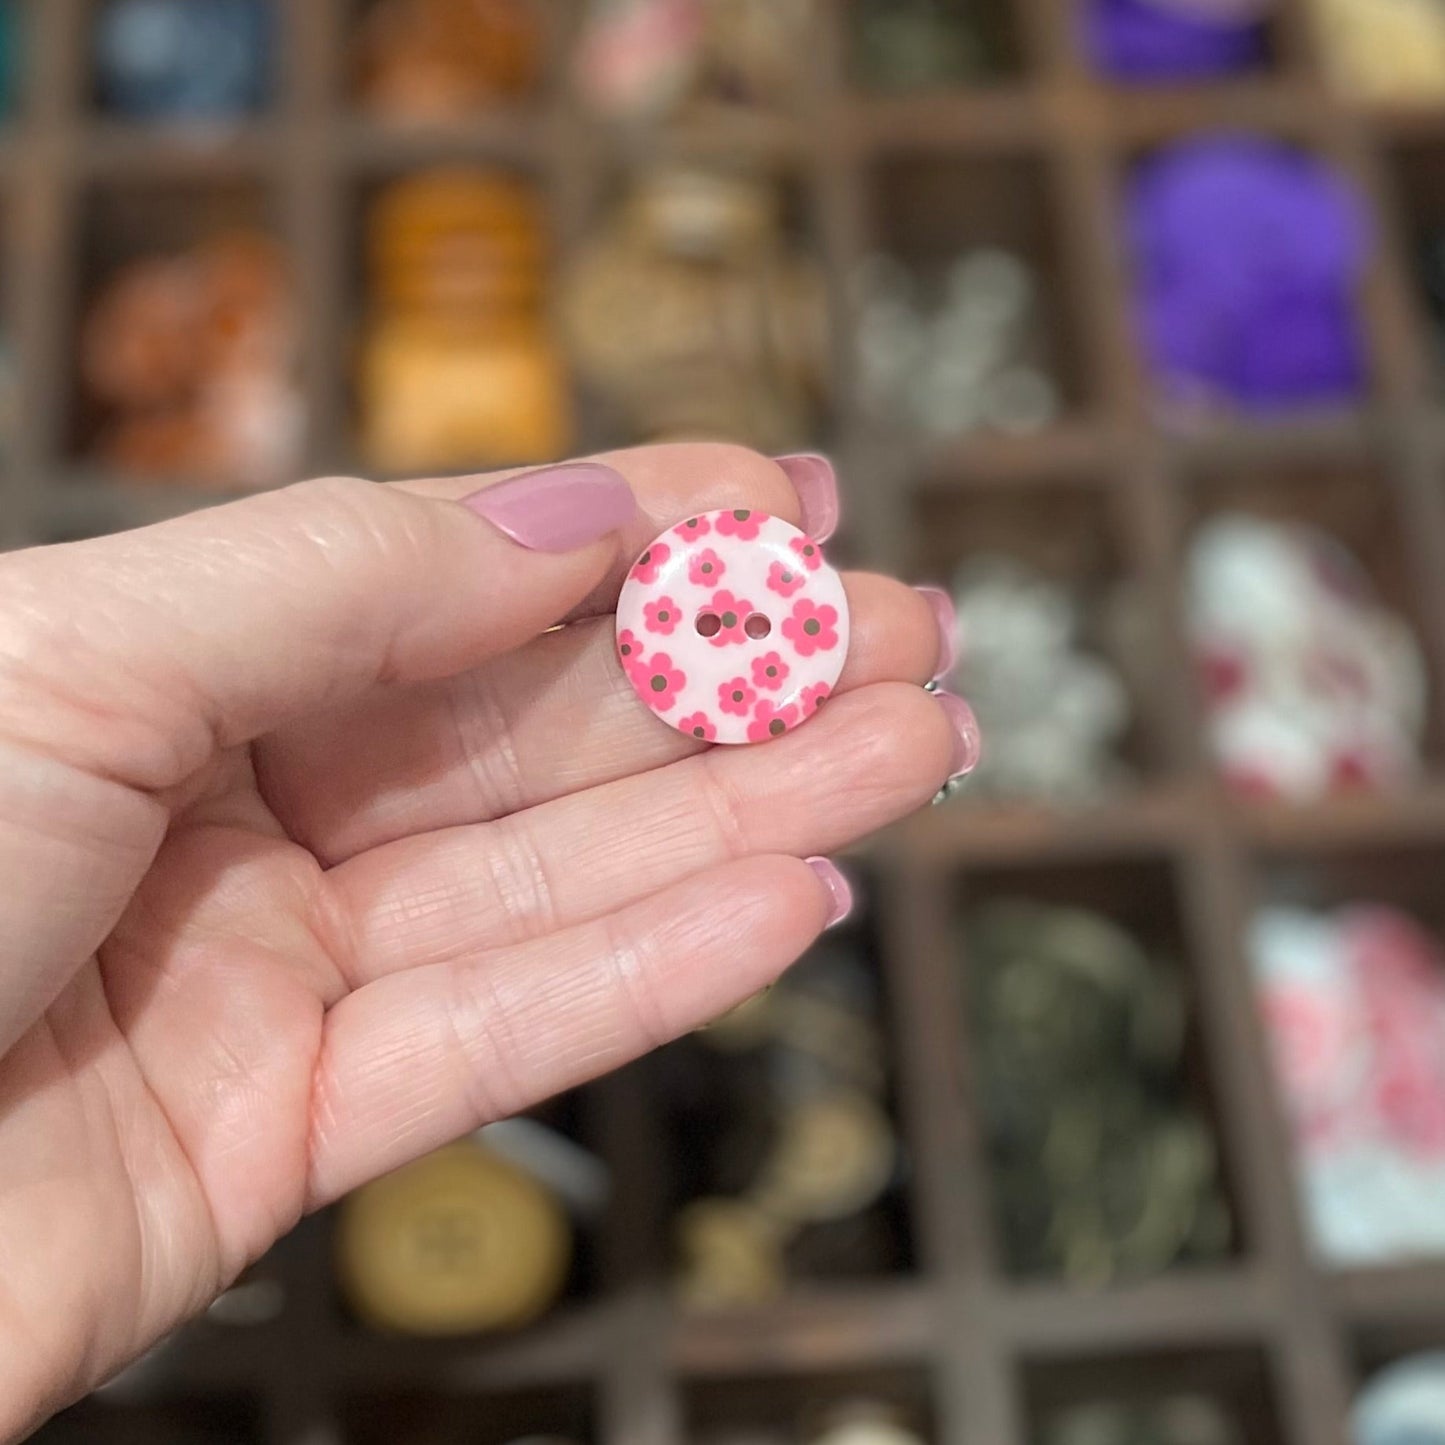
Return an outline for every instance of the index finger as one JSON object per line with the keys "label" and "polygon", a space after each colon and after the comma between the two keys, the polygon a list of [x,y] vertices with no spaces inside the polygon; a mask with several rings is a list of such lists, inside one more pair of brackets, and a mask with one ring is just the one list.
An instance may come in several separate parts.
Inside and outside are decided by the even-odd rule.
{"label": "index finger", "polygon": [[[699,512],[744,507],[774,515],[802,528],[818,541],[825,541],[836,523],[837,499],[831,469],[821,458],[806,456],[773,459],[731,442],[662,443],[598,454],[587,460],[612,468],[628,480],[638,505],[633,519],[619,529],[620,545],[601,581],[568,614],[569,620],[612,612],[627,572],[640,553],[665,530]],[[456,478],[396,484],[410,492],[451,499],[458,495]]]}

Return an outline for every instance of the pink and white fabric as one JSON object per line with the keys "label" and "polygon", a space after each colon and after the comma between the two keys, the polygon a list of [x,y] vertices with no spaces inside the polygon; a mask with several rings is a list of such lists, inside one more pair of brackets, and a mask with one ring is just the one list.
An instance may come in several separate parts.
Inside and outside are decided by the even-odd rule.
{"label": "pink and white fabric", "polygon": [[766,741],[796,728],[813,715],[831,694],[841,672],[849,645],[849,614],[841,577],[825,560],[820,546],[783,519],[751,509],[724,509],[690,518],[662,533],[638,558],[621,589],[616,616],[618,656],[639,698],[664,721],[685,734],[707,742],[737,744]]}

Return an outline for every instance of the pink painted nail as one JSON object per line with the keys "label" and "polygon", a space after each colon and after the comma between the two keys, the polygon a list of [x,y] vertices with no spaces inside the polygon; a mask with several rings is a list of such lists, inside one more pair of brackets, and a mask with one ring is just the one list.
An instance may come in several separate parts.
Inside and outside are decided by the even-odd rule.
{"label": "pink painted nail", "polygon": [[951,595],[943,589],[932,586],[919,586],[915,590],[928,602],[934,613],[940,636],[939,660],[932,681],[939,682],[952,671],[958,656],[957,617],[955,606]]}
{"label": "pink painted nail", "polygon": [[462,505],[486,520],[520,546],[553,554],[572,551],[598,540],[628,524],[637,514],[637,501],[627,481],[612,468],[590,461],[541,468],[486,487],[462,499]]}
{"label": "pink painted nail", "polygon": [[816,454],[796,454],[776,458],[776,463],[790,480],[801,504],[801,529],[815,541],[822,543],[827,541],[837,529],[840,515],[839,491],[834,468],[827,458]]}
{"label": "pink painted nail", "polygon": [[981,735],[975,715],[968,703],[956,695],[940,690],[935,695],[946,713],[955,733],[955,744],[949,782],[962,777],[972,772],[977,765],[981,752]]}
{"label": "pink painted nail", "polygon": [[844,874],[831,860],[821,856],[814,856],[805,860],[829,892],[832,906],[825,928],[836,927],[849,916],[853,908],[853,892]]}

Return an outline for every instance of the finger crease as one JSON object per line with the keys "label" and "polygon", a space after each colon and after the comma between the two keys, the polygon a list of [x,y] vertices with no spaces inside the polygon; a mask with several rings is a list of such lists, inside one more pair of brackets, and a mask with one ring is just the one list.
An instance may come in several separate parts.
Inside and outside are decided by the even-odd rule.
{"label": "finger crease", "polygon": [[661,1007],[658,992],[649,982],[651,974],[645,949],[636,940],[628,941],[622,937],[613,918],[605,918],[601,924],[606,958],[616,984],[615,993],[622,1003],[627,1020],[650,1051],[671,1041],[674,1034]]}
{"label": "finger crease", "polygon": [[319,952],[331,965],[341,986],[334,996],[328,996],[322,1001],[328,1009],[342,997],[360,987],[364,981],[360,964],[361,948],[354,912],[335,885],[332,874],[318,870],[311,887],[305,890],[305,904],[301,916],[302,923]]}
{"label": "finger crease", "polygon": [[525,799],[523,771],[517,752],[513,728],[500,693],[484,671],[471,676],[469,687],[448,690],[450,716],[461,757],[475,783],[482,810],[480,822],[518,811]]}
{"label": "finger crease", "polygon": [[699,756],[695,761],[698,767],[697,788],[703,805],[714,826],[716,834],[726,857],[731,860],[748,856],[753,850],[744,818],[746,811],[745,804],[725,775],[718,751],[714,750]]}
{"label": "finger crease", "polygon": [[519,1038],[511,1013],[499,994],[493,973],[486,965],[462,964],[450,966],[452,988],[441,1012],[455,1050],[462,1063],[466,1105],[478,1125],[504,1118],[520,1109],[528,1096],[518,1072]]}
{"label": "finger crease", "polygon": [[510,931],[510,941],[524,941],[556,931],[559,926],[556,886],[548,869],[545,852],[539,845],[526,812],[511,815],[501,823],[495,845],[484,850],[492,876],[494,889]]}

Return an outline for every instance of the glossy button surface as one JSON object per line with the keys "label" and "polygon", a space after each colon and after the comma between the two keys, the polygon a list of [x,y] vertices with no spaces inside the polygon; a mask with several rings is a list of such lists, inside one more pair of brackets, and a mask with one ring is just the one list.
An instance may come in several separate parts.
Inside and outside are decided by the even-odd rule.
{"label": "glossy button surface", "polygon": [[638,696],[662,719],[681,732],[709,742],[733,744],[768,741],[806,722],[831,694],[843,667],[849,640],[849,615],[841,577],[825,560],[820,546],[791,524],[757,510],[729,509],[701,514],[663,532],[636,560],[622,589],[617,608],[618,655]]}

